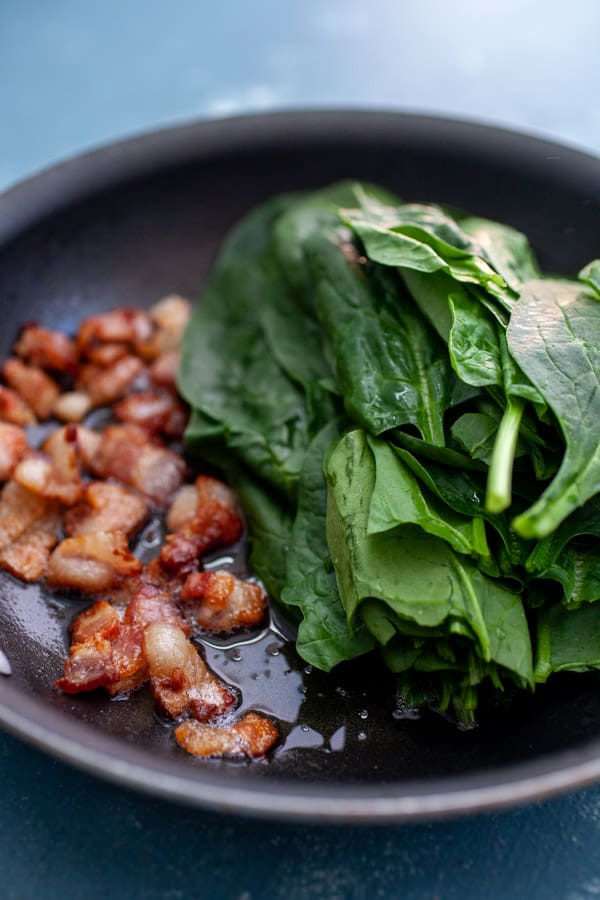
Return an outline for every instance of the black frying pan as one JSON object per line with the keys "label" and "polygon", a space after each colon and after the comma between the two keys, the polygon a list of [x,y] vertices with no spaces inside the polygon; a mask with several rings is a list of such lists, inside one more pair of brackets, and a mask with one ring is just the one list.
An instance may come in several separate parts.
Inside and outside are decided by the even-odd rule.
{"label": "black frying pan", "polygon": [[[52,169],[14,188],[0,199],[0,358],[8,352],[20,323],[29,319],[70,330],[83,315],[118,305],[148,305],[170,291],[197,296],[226,229],[253,205],[278,192],[319,186],[343,177],[367,178],[387,186],[408,199],[436,200],[508,222],[528,233],[544,268],[569,275],[600,252],[600,160],[553,144],[483,126],[422,117],[380,113],[310,112],[237,119],[178,128],[111,146]],[[373,821],[423,817],[511,804],[587,783],[600,776],[600,685],[594,674],[558,677],[547,688],[483,715],[478,730],[463,733],[433,714],[412,721],[397,716],[391,680],[377,664],[348,666],[329,676],[307,671],[276,627],[243,647],[206,646],[208,660],[225,679],[241,688],[246,706],[266,710],[280,719],[285,740],[268,763],[198,762],[177,748],[168,729],[154,717],[149,695],[143,690],[128,702],[111,702],[101,696],[67,697],[52,689],[67,645],[67,625],[82,604],[66,602],[3,575],[0,582],[0,647],[10,660],[13,675],[0,678],[0,721],[11,730],[64,759],[103,776],[159,794],[225,810],[293,818]]]}

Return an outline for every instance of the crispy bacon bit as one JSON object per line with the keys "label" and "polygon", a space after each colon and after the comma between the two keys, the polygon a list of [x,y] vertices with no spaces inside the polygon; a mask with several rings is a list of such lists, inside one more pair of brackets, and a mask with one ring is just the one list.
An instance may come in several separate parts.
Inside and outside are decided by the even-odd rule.
{"label": "crispy bacon bit", "polygon": [[172,438],[181,438],[187,423],[188,413],[185,407],[172,393],[158,390],[149,390],[130,394],[114,407],[114,414],[121,421],[141,427],[152,434],[161,432]]}
{"label": "crispy bacon bit", "polygon": [[186,464],[179,455],[153,442],[144,430],[132,425],[110,426],[105,429],[98,452],[94,457],[94,469],[98,475],[115,478],[138,489],[152,502],[159,507],[166,507],[182,482],[186,471]]}
{"label": "crispy bacon bit", "polygon": [[0,480],[5,481],[10,477],[18,464],[29,450],[28,442],[24,431],[19,426],[3,422],[0,422]]}
{"label": "crispy bacon bit", "polygon": [[86,359],[91,363],[102,368],[106,368],[111,366],[128,354],[128,348],[127,344],[108,344],[101,344],[88,346],[86,350]]}
{"label": "crispy bacon bit", "polygon": [[106,591],[117,585],[125,576],[138,574],[142,569],[142,564],[129,550],[125,534],[118,532],[100,532],[65,539],[56,547],[50,558],[48,570],[48,584],[56,588],[71,589],[93,594]]}
{"label": "crispy bacon bit", "polygon": [[157,303],[151,308],[150,313],[155,329],[150,337],[136,344],[136,352],[145,359],[150,360],[154,359],[162,354],[179,348],[184,330],[189,320],[191,313],[191,307],[189,301],[177,295],[170,295]]}
{"label": "crispy bacon bit", "polygon": [[40,368],[33,366],[26,366],[20,359],[10,358],[3,364],[2,373],[8,385],[14,389],[22,399],[33,411],[38,418],[42,420],[49,418],[52,414],[57,399],[60,393],[59,387],[53,379]]}
{"label": "crispy bacon bit", "polygon": [[78,364],[78,353],[75,343],[62,332],[52,330],[33,324],[29,324],[24,327],[14,348],[16,353],[30,364],[42,368],[66,373],[72,375],[76,373]]}
{"label": "crispy bacon bit", "polygon": [[62,394],[57,400],[54,407],[54,415],[59,419],[63,421],[76,423],[81,421],[91,409],[93,405],[91,397],[88,393],[81,391],[69,391]]}
{"label": "crispy bacon bit", "polygon": [[37,495],[25,489],[14,481],[10,480],[4,486],[0,495],[0,548],[4,548],[17,539],[39,519],[43,517],[48,510],[48,502]]}
{"label": "crispy bacon bit", "polygon": [[95,635],[108,639],[115,637],[119,629],[120,619],[118,612],[107,600],[99,600],[77,617],[71,625],[72,644],[84,643]]}
{"label": "crispy bacon bit", "polygon": [[147,679],[147,672],[141,649],[139,632],[129,626],[120,625],[114,637],[103,637],[101,633],[94,633],[82,643],[74,643],[70,649],[70,654],[65,662],[63,678],[56,681],[56,686],[67,693],[78,693],[104,687],[112,696],[140,687]]}
{"label": "crispy bacon bit", "polygon": [[177,718],[185,714],[190,714],[199,721],[206,722],[227,711],[235,702],[235,696],[211,674],[194,646],[177,626],[163,622],[156,622],[145,628],[142,646],[150,677],[151,688],[158,705],[163,712],[172,718]]}
{"label": "crispy bacon bit", "polygon": [[115,483],[103,482],[91,482],[84,489],[83,502],[67,511],[65,515],[65,531],[68,536],[73,536],[103,532],[121,531],[129,537],[136,533],[147,518],[148,508],[144,498],[138,493]]}
{"label": "crispy bacon bit", "polygon": [[55,507],[51,507],[45,516],[35,521],[17,540],[0,551],[0,567],[8,571],[13,575],[28,583],[37,581],[44,577],[47,571],[49,557],[52,549],[58,541],[58,529],[60,525],[60,511]]}
{"label": "crispy bacon bit", "polygon": [[108,405],[120,399],[127,391],[135,380],[143,372],[143,364],[139,358],[131,355],[126,355],[119,359],[112,365],[106,368],[95,365],[86,365],[82,369],[76,386],[88,394],[94,406]]}
{"label": "crispy bacon bit", "polygon": [[149,372],[151,381],[158,386],[175,389],[178,373],[180,361],[180,353],[177,349],[162,354],[151,364]]}
{"label": "crispy bacon bit", "polygon": [[261,587],[256,583],[241,580],[225,570],[192,572],[184,583],[180,599],[187,601],[195,600],[194,613],[197,624],[204,629],[217,632],[229,631],[239,628],[258,626],[264,619],[267,603],[266,595]]}
{"label": "crispy bacon bit", "polygon": [[83,321],[78,332],[77,343],[81,351],[87,353],[90,348],[98,344],[125,344],[133,347],[137,343],[147,340],[153,334],[153,325],[148,313],[142,310],[129,308],[119,308],[109,312],[91,317]]}
{"label": "crispy bacon bit", "polygon": [[151,574],[146,571],[133,591],[131,598],[124,615],[124,622],[132,625],[140,630],[140,634],[150,624],[160,622],[175,625],[186,634],[190,634],[190,627],[176,602],[176,596],[179,592],[177,585],[153,579]]}
{"label": "crispy bacon bit", "polygon": [[36,424],[36,419],[35,415],[31,409],[23,400],[15,390],[0,385],[0,420],[9,423],[23,427]]}
{"label": "crispy bacon bit", "polygon": [[239,721],[228,726],[216,727],[189,720],[179,725],[175,730],[175,737],[179,745],[188,752],[199,757],[257,758],[266,754],[278,739],[279,735],[277,727],[270,719],[253,712],[248,712]]}
{"label": "crispy bacon bit", "polygon": [[50,459],[39,455],[31,456],[21,461],[16,467],[13,474],[14,480],[29,490],[47,499],[55,499],[67,505],[77,503],[81,496],[83,489],[79,464],[80,454],[77,439],[77,430],[75,426],[67,426],[59,431],[57,436],[48,445],[50,452]]}
{"label": "crispy bacon bit", "polygon": [[201,475],[195,481],[197,500],[194,516],[181,530],[168,536],[160,555],[161,562],[168,571],[182,570],[194,563],[198,556],[210,549],[231,544],[239,538],[242,532],[243,524],[233,492],[223,483],[209,476]]}

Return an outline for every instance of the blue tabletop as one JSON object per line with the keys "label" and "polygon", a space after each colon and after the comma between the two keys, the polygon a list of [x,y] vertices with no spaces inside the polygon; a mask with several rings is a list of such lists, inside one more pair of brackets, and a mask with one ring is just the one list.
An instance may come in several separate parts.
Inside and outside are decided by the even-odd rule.
{"label": "blue tabletop", "polygon": [[[594,0],[572,0],[567,4],[544,4],[536,0],[472,0],[403,2],[399,0],[303,0],[299,4],[277,0],[226,0],[210,5],[200,0],[103,0],[102,4],[75,0],[0,0],[0,189],[65,156],[132,133],[193,118],[294,107],[378,107],[438,113],[482,120],[548,136],[600,154],[600,5]],[[69,768],[7,736],[0,736],[0,898],[213,898],[217,900],[387,898],[442,900],[477,898],[563,898],[579,900],[600,896],[600,787],[513,811],[439,823],[379,828],[298,826],[253,822],[182,808],[105,784]]]}

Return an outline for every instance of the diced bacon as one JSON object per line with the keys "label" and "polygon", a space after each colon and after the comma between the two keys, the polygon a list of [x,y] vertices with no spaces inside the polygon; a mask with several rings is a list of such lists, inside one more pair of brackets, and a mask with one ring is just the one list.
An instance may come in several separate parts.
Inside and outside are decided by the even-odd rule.
{"label": "diced bacon", "polygon": [[143,652],[148,668],[151,688],[160,709],[173,719],[189,713],[199,721],[208,721],[226,712],[235,702],[235,696],[211,674],[194,646],[177,626],[162,622],[158,622],[148,626],[144,631],[143,642]]}
{"label": "diced bacon", "polygon": [[74,375],[77,370],[79,355],[75,343],[62,332],[48,329],[34,324],[27,324],[22,330],[19,338],[14,348],[16,353],[30,364],[44,369],[48,369]]}
{"label": "diced bacon", "polygon": [[142,685],[147,678],[147,671],[141,648],[140,633],[132,627],[120,624],[114,636],[106,637],[99,631],[90,635],[84,642],[72,644],[69,655],[65,662],[63,677],[56,681],[56,686],[66,693],[74,694],[104,688],[113,696],[136,688]]}
{"label": "diced bacon", "polygon": [[108,405],[120,399],[142,373],[144,367],[140,359],[131,355],[126,355],[119,359],[112,365],[106,368],[95,365],[87,365],[82,368],[77,384],[77,388],[88,394],[94,406]]}
{"label": "diced bacon", "polygon": [[129,350],[127,344],[111,343],[103,344],[93,345],[86,347],[86,359],[95,365],[104,368],[112,366],[119,360],[128,354]]}
{"label": "diced bacon", "polygon": [[16,467],[13,474],[14,480],[29,490],[47,499],[55,499],[67,505],[76,504],[82,495],[83,487],[79,464],[80,454],[77,439],[77,428],[73,425],[62,429],[50,444],[46,444],[50,449],[50,458],[37,455],[29,457],[21,461]]}
{"label": "diced bacon", "polygon": [[23,581],[31,583],[39,580],[45,576],[51,551],[58,541],[58,533],[61,517],[58,508],[53,507],[42,518],[38,519],[15,541],[0,551],[0,567]]}
{"label": "diced bacon", "polygon": [[119,629],[121,619],[114,606],[105,600],[99,600],[77,617],[71,625],[71,636],[73,645],[83,643],[95,635],[108,639],[115,637]]}
{"label": "diced bacon", "polygon": [[10,479],[4,486],[0,495],[0,548],[4,548],[17,539],[33,525],[36,520],[41,519],[48,510],[48,502],[37,495],[25,489],[14,481]]}
{"label": "diced bacon", "polygon": [[65,539],[56,548],[51,555],[48,568],[48,584],[54,588],[71,589],[93,594],[107,591],[118,584],[126,576],[138,574],[142,569],[142,564],[129,550],[125,535],[119,532],[100,532]]}
{"label": "diced bacon", "polygon": [[111,641],[96,634],[83,643],[71,645],[69,658],[65,661],[63,677],[55,682],[56,686],[66,693],[76,693],[93,690],[106,685],[118,677],[113,659]]}
{"label": "diced bacon", "polygon": [[179,592],[176,586],[155,582],[145,574],[139,580],[138,585],[134,590],[124,615],[124,622],[136,627],[142,631],[150,624],[160,622],[176,626],[186,634],[190,632],[190,627],[176,601],[176,596]]}
{"label": "diced bacon", "polygon": [[108,312],[90,317],[82,322],[78,330],[77,343],[82,352],[88,352],[89,348],[99,343],[116,344],[126,344],[132,346],[149,338],[153,332],[153,324],[149,314],[140,309],[124,308],[119,308]]}
{"label": "diced bacon", "polygon": [[0,386],[0,420],[9,423],[23,427],[36,424],[36,417],[32,410],[24,401],[17,392],[10,388],[4,386]]}
{"label": "diced bacon", "polygon": [[195,484],[186,484],[179,488],[168,511],[166,519],[166,523],[168,531],[173,532],[182,530],[193,521],[198,503],[198,493]]}
{"label": "diced bacon", "polygon": [[194,563],[198,556],[210,549],[231,544],[241,536],[243,524],[233,492],[222,482],[209,476],[201,475],[196,480],[197,503],[194,518],[179,531],[168,536],[160,554],[161,563],[170,571],[182,570]]}
{"label": "diced bacon", "polygon": [[0,422],[0,480],[5,481],[11,476],[17,465],[29,450],[27,439],[25,433],[19,426],[4,422]]}
{"label": "diced bacon", "polygon": [[179,348],[185,328],[191,315],[191,306],[188,300],[176,295],[170,295],[161,300],[150,309],[150,316],[156,328],[149,338],[136,344],[136,352],[146,360],[154,359],[162,354]]}
{"label": "diced bacon", "polygon": [[10,358],[3,364],[2,373],[8,385],[16,391],[22,399],[33,411],[39,419],[44,420],[51,417],[56,401],[60,393],[60,389],[54,380],[39,367],[25,365],[20,359]]}
{"label": "diced bacon", "polygon": [[193,602],[194,619],[201,628],[216,632],[230,631],[234,629],[254,627],[260,625],[266,615],[267,599],[262,588],[256,583],[245,581],[224,570],[191,573],[184,583],[180,599]]}
{"label": "diced bacon", "polygon": [[256,758],[265,755],[272,747],[280,736],[277,727],[270,719],[253,712],[248,712],[237,722],[227,726],[216,727],[191,720],[182,723],[175,730],[175,737],[179,745],[188,752],[198,757]]}
{"label": "diced bacon", "polygon": [[174,350],[161,354],[151,365],[149,371],[151,381],[157,386],[175,389],[176,385],[180,362],[180,350]]}
{"label": "diced bacon", "polygon": [[89,394],[83,391],[69,391],[60,395],[55,404],[54,409],[54,415],[59,419],[66,422],[78,423],[83,419],[92,408],[93,404],[92,400]]}
{"label": "diced bacon", "polygon": [[175,349],[181,342],[182,337],[191,315],[191,305],[189,300],[178,295],[169,295],[151,307],[149,312],[153,321],[162,331],[170,336],[172,340],[172,346],[164,349]]}
{"label": "diced bacon", "polygon": [[[98,453],[102,442],[102,436],[98,433],[87,427],[75,424],[70,424],[58,428],[51,433],[42,445],[42,451],[54,459],[60,453],[65,442],[74,443],[77,448],[81,462],[86,470],[94,472],[94,460]],[[67,439],[67,428],[69,435]]]}
{"label": "diced bacon", "polygon": [[148,516],[148,508],[145,500],[137,491],[133,491],[118,484],[107,482],[91,482],[84,487],[83,502],[67,511],[65,515],[65,531],[68,536],[73,536],[103,532],[120,531],[130,537],[138,531]]}
{"label": "diced bacon", "polygon": [[97,474],[106,477],[113,477],[138,489],[156,506],[166,507],[184,479],[187,467],[182,458],[177,454],[151,441],[144,430],[132,425],[125,426],[110,426],[104,430],[99,450],[94,459],[94,467]]}
{"label": "diced bacon", "polygon": [[188,419],[188,412],[184,405],[170,392],[155,390],[149,390],[129,394],[114,407],[114,413],[117,419],[143,428],[152,434],[161,432],[172,438],[179,438],[183,435]]}

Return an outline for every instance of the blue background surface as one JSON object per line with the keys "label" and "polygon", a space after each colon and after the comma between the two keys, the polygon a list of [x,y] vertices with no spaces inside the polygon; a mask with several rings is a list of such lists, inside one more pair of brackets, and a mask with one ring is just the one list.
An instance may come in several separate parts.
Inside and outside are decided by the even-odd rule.
{"label": "blue background surface", "polygon": [[[65,156],[132,133],[195,118],[292,107],[378,107],[439,113],[482,120],[548,136],[600,154],[600,5],[594,0],[575,0],[561,5],[525,0],[456,0],[452,5],[434,0],[360,0],[226,0],[210,5],[202,0],[105,0],[100,4],[79,0],[0,0],[0,189]],[[600,789],[596,788],[523,809],[443,823],[379,828],[311,827],[252,822],[190,810],[130,793],[76,772],[7,736],[0,736],[0,898],[10,900],[37,898],[204,898],[214,900],[389,898],[432,900],[510,898],[584,900],[600,896]]]}

